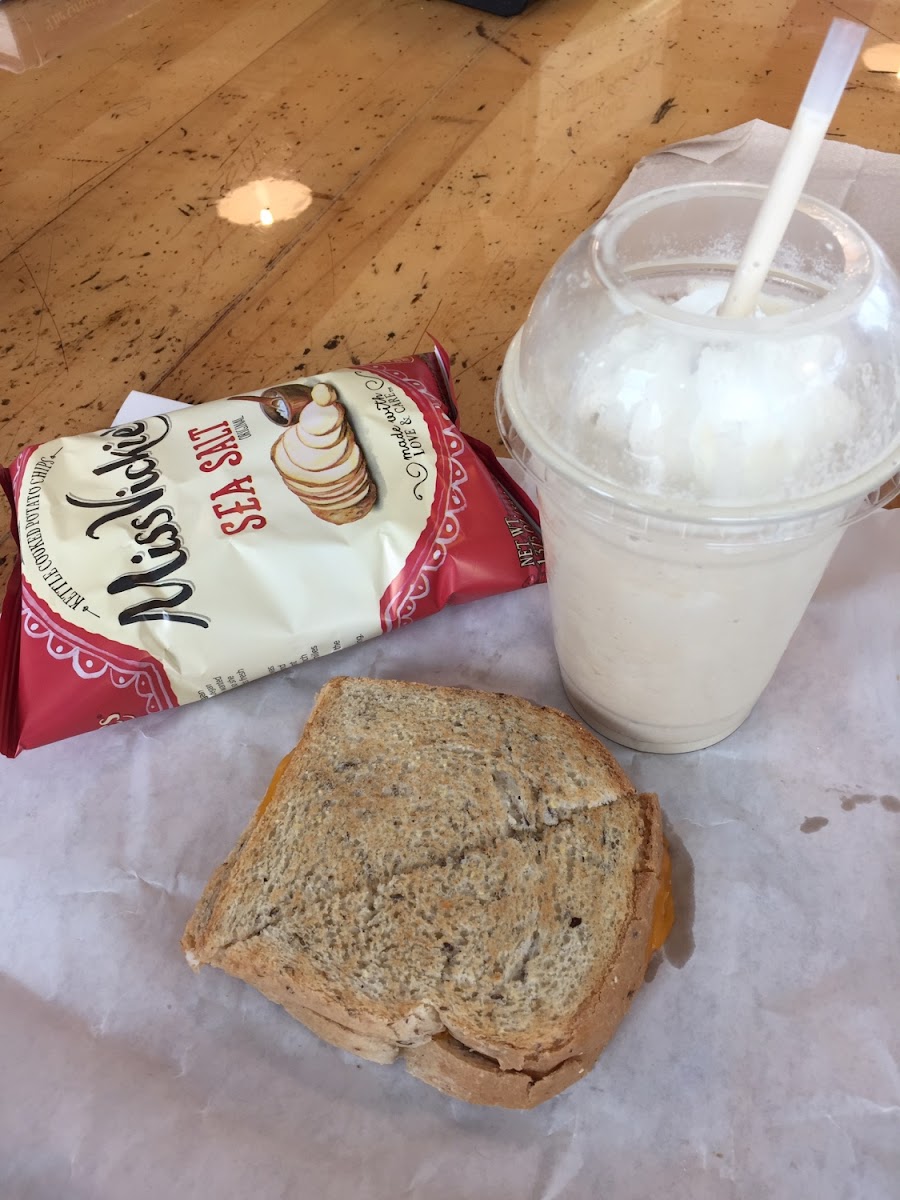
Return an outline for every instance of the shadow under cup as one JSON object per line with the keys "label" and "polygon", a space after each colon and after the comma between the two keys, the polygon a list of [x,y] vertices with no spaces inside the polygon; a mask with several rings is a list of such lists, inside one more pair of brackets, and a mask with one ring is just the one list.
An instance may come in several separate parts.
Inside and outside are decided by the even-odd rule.
{"label": "shadow under cup", "polygon": [[[507,353],[497,391],[497,421],[507,449],[536,482],[547,558],[554,638],[566,692],[578,713],[605,736],[639,750],[672,753],[704,748],[726,738],[744,721],[769,682],[847,526],[900,492],[900,284],[880,250],[856,224],[830,207],[804,197],[788,230],[765,290],[777,302],[774,315],[734,321],[671,306],[699,286],[731,277],[765,190],[751,185],[704,184],[662,189],[622,205],[579,238],[550,273]],[[606,401],[624,377],[609,366],[623,337],[634,337],[639,375],[653,373],[659,347],[675,347],[675,361],[693,363],[711,346],[724,362],[752,362],[755,355],[806,353],[824,330],[834,362],[829,384],[853,404],[855,439],[849,447],[823,433],[813,476],[772,469],[766,487],[730,464],[731,444],[712,442],[711,475],[696,486],[674,485],[664,438],[657,463],[635,452],[617,409]],[[651,395],[677,425],[689,386],[653,378]],[[801,444],[784,461],[807,463]],[[746,376],[732,382],[747,392]]]}

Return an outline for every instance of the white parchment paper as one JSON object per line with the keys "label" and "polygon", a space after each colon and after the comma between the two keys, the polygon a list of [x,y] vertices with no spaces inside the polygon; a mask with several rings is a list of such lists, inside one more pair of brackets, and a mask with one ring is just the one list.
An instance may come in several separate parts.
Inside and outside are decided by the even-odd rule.
{"label": "white parchment paper", "polygon": [[[586,1080],[530,1114],[475,1108],[447,1098],[395,1068],[365,1064],[324,1044],[252,989],[209,968],[196,977],[181,958],[178,940],[204,883],[246,825],[279,759],[296,743],[317,689],[334,674],[363,674],[505,690],[567,709],[551,644],[546,589],[538,588],[450,610],[372,642],[186,708],[85,735],[0,764],[0,1196],[5,1200],[167,1200],[173,1198],[517,1200],[706,1200],[789,1197],[898,1200],[900,1185],[900,512],[885,512],[848,532],[768,691],[742,729],[717,747],[677,757],[650,756],[612,747],[638,787],[659,792],[675,868],[676,927],[611,1045]],[[644,187],[659,182],[642,166]]]}

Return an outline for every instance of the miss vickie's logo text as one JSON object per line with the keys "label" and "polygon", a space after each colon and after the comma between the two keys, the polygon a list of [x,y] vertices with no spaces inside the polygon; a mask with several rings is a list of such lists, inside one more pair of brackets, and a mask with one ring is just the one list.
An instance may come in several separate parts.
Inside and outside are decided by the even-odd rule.
{"label": "miss vickie's logo text", "polygon": [[[169,418],[161,415],[113,428],[106,433],[102,449],[110,458],[91,472],[98,478],[109,476],[122,485],[111,499],[88,500],[67,493],[67,502],[77,508],[102,511],[85,529],[85,536],[98,541],[100,530],[110,522],[127,520],[134,532],[135,554],[130,558],[135,570],[120,575],[109,584],[106,592],[117,597],[139,589],[153,593],[122,609],[117,620],[123,626],[145,621],[164,620],[209,628],[210,618],[184,609],[196,590],[192,581],[175,575],[187,565],[189,554],[173,509],[163,502],[166,490],[154,451],[172,430]],[[262,529],[267,525],[249,475],[231,480],[209,495],[222,532],[231,537],[248,529]],[[208,473],[225,466],[239,466],[242,461],[237,439],[227,420],[206,428],[187,431],[201,471]]]}

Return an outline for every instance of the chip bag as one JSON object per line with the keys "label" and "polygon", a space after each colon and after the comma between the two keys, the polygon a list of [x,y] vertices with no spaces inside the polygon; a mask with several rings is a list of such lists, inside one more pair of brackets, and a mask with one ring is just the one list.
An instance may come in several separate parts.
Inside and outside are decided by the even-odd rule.
{"label": "chip bag", "polygon": [[249,394],[122,423],[99,433],[66,437],[24,449],[0,479],[12,507],[19,552],[0,615],[0,750],[5,756],[98,727],[210,698],[256,678],[326,655],[459,603],[545,581],[543,550],[535,509],[486,446],[460,433],[444,352],[325,373]]}

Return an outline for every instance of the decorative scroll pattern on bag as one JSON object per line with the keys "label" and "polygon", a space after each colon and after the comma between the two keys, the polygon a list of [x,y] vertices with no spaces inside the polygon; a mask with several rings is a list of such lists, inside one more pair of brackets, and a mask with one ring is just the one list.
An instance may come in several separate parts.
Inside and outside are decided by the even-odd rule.
{"label": "decorative scroll pattern on bag", "polygon": [[106,675],[116,689],[133,689],[144,706],[144,712],[148,714],[175,707],[175,702],[170,696],[161,670],[152,662],[131,660],[104,652],[64,627],[36,600],[27,584],[22,593],[22,625],[24,634],[36,641],[45,640],[47,653],[57,661],[69,661],[75,674],[83,680],[97,680]]}
{"label": "decorative scroll pattern on bag", "polygon": [[396,589],[383,607],[382,618],[384,632],[416,620],[416,609],[430,593],[432,576],[439,571],[447,556],[448,548],[458,539],[460,532],[459,514],[465,511],[467,505],[463,489],[469,478],[461,460],[467,447],[465,441],[439,401],[423,381],[413,378],[398,370],[395,362],[390,373],[383,372],[386,378],[398,383],[408,392],[415,391],[433,411],[440,426],[441,441],[435,446],[439,463],[438,471],[439,495],[443,502],[443,512],[433,539],[423,548],[428,557],[421,555],[410,577],[395,581]]}

